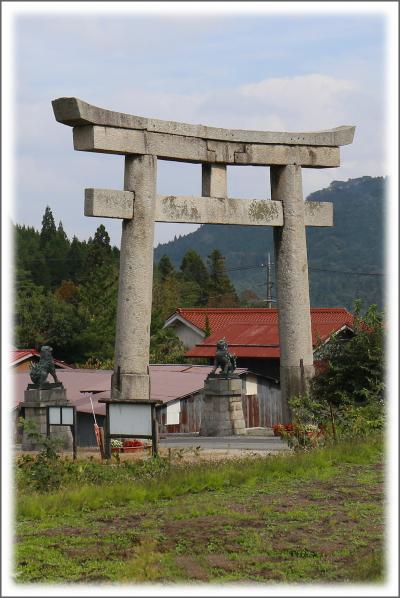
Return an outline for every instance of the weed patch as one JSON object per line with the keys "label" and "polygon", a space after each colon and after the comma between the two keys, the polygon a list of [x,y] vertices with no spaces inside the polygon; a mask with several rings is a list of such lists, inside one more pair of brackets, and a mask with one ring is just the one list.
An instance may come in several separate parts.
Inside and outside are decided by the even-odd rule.
{"label": "weed patch", "polygon": [[[15,562],[15,578],[18,583],[83,583],[87,582],[112,583],[190,582],[197,583],[256,582],[260,583],[327,582],[379,582],[384,576],[383,547],[383,481],[382,454],[378,446],[362,443],[345,450],[341,447],[329,447],[308,453],[242,460],[194,464],[181,463],[164,465],[159,463],[134,466],[91,464],[92,477],[89,483],[77,485],[76,480],[50,492],[33,491],[30,482],[26,486],[20,485],[17,507]],[[103,469],[95,475],[96,466]],[[116,476],[112,483],[110,471]]]}

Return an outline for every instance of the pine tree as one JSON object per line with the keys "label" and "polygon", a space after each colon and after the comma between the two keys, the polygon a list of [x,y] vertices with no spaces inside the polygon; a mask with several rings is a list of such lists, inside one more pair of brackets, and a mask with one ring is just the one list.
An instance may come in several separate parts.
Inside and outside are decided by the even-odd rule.
{"label": "pine tree", "polygon": [[46,246],[54,237],[56,233],[56,228],[54,218],[51,210],[49,206],[46,206],[45,212],[43,216],[42,222],[42,226],[40,234],[40,244],[42,248]]}
{"label": "pine tree", "polygon": [[88,246],[88,250],[86,264],[86,269],[89,276],[93,274],[97,267],[104,265],[106,263],[110,264],[113,260],[113,255],[110,243],[110,238],[104,226],[105,225],[100,225],[96,231],[93,239],[89,237]]}
{"label": "pine tree", "polygon": [[67,268],[67,278],[77,283],[82,282],[85,276],[85,266],[88,250],[88,246],[86,242],[80,242],[75,235],[72,241],[66,258]]}
{"label": "pine tree", "polygon": [[160,260],[158,265],[158,269],[161,279],[162,282],[165,282],[166,279],[173,274],[175,274],[175,270],[173,265],[170,259],[167,255],[163,255]]}
{"label": "pine tree", "polygon": [[217,306],[232,307],[238,304],[238,300],[235,289],[226,273],[224,261],[225,259],[217,248],[208,256],[210,281],[209,286],[209,297],[208,306]]}
{"label": "pine tree", "polygon": [[[40,245],[40,233],[32,227],[28,227],[16,225],[14,229],[16,268],[19,272],[19,281],[23,278],[32,282],[37,285],[41,285],[47,288],[50,286],[50,275],[43,251]],[[25,274],[22,276],[22,271]]]}
{"label": "pine tree", "polygon": [[205,338],[209,338],[207,337],[211,336],[211,328],[208,315],[206,313],[204,329],[205,337]]}
{"label": "pine tree", "polygon": [[196,299],[196,306],[207,305],[208,299],[208,290],[210,283],[210,277],[207,269],[200,255],[192,249],[189,249],[184,256],[180,267],[184,280],[198,285],[199,289],[198,297]]}
{"label": "pine tree", "polygon": [[86,324],[81,334],[83,350],[85,358],[94,358],[102,360],[111,359],[114,353],[114,346],[117,304],[118,284],[118,272],[116,266],[111,263],[105,263],[94,270],[92,275],[88,277],[85,283],[80,286],[79,296],[80,300],[79,307]]}
{"label": "pine tree", "polygon": [[68,243],[68,238],[63,228],[62,222],[60,219],[59,224],[57,230],[57,234],[60,239],[63,240]]}
{"label": "pine tree", "polygon": [[155,278],[153,283],[152,310],[153,314],[161,313],[163,320],[164,320],[179,307],[181,299],[181,288],[176,276],[170,276],[163,282]]}
{"label": "pine tree", "polygon": [[84,354],[86,358],[93,358],[103,360],[112,358],[114,353],[114,347],[118,284],[118,269],[110,243],[110,238],[104,226],[100,225],[97,229],[93,239],[89,239],[88,244],[84,281],[80,288],[81,310],[87,324],[81,336],[84,347]]}
{"label": "pine tree", "polygon": [[58,227],[58,228],[43,248],[43,250],[50,274],[50,280],[51,288],[53,289],[59,286],[63,280],[68,279],[68,268],[67,259],[70,247],[70,242],[63,228],[61,220]]}

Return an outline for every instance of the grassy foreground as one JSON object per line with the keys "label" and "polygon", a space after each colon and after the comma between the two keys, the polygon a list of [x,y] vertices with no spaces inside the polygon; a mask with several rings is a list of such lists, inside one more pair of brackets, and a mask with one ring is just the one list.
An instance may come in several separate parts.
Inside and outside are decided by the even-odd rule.
{"label": "grassy foreground", "polygon": [[[382,582],[384,577],[383,550],[383,458],[380,441],[369,441],[298,454],[250,458],[219,463],[161,464],[137,466],[92,464],[85,473],[86,463],[78,463],[72,473],[56,491],[38,493],[20,483],[16,502],[15,577],[17,582],[139,583],[148,582],[184,583],[255,582],[305,583],[310,582]],[[95,467],[103,469],[94,476]]]}

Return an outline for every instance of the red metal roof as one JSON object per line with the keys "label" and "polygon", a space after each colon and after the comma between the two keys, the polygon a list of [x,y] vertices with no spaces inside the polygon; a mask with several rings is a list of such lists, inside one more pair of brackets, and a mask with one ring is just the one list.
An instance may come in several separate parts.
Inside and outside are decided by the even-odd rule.
{"label": "red metal roof", "polygon": [[39,353],[34,349],[26,349],[24,350],[12,349],[11,354],[11,365],[15,365],[18,363],[34,356],[39,356]]}
{"label": "red metal roof", "polygon": [[[211,335],[192,348],[186,353],[186,357],[214,357],[217,340],[224,336],[228,342],[230,351],[238,357],[259,358],[280,358],[279,339],[278,310],[271,308],[207,308],[189,309],[181,308],[176,311],[180,316],[204,331],[206,315],[211,329]],[[311,322],[313,346],[317,346],[319,342],[325,340],[333,333],[345,326],[353,327],[353,315],[344,308],[311,308]]]}
{"label": "red metal roof", "polygon": [[[34,349],[20,349],[12,348],[11,353],[11,366],[17,365],[17,364],[33,357],[40,357],[40,353]],[[68,365],[64,362],[54,358],[55,365],[61,368],[66,369],[74,369]]]}

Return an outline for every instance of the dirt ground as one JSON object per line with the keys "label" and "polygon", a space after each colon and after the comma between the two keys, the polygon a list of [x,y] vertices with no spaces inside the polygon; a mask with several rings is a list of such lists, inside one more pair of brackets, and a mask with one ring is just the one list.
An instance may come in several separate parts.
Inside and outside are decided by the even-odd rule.
{"label": "dirt ground", "polygon": [[[260,480],[257,484],[238,487],[226,487],[219,491],[186,494],[151,504],[117,506],[105,505],[94,511],[81,511],[43,521],[37,526],[28,520],[19,522],[17,529],[17,577],[20,582],[112,582],[213,583],[250,581],[259,583],[338,582],[370,582],[380,580],[383,573],[384,514],[383,510],[384,470],[381,462],[368,465],[344,465],[326,479],[300,479],[288,476],[281,478]],[[126,455],[130,460],[139,456]]]}
{"label": "dirt ground", "polygon": [[[170,458],[174,461],[178,460],[186,462],[198,462],[202,460],[207,461],[217,461],[229,459],[236,459],[245,457],[266,456],[268,453],[264,450],[234,449],[210,449],[210,450],[190,448],[169,448],[161,447],[159,450],[159,456],[165,458]],[[151,458],[151,447],[143,449],[139,449],[128,453],[118,453],[120,461],[134,461]],[[89,459],[100,462],[102,460],[99,450],[95,449],[78,449],[77,458],[82,460]],[[24,451],[18,450],[14,452],[16,457],[29,454],[34,456],[37,452]],[[60,451],[60,455],[64,458],[72,458],[72,452],[64,452]],[[117,454],[113,453],[113,457]]]}

